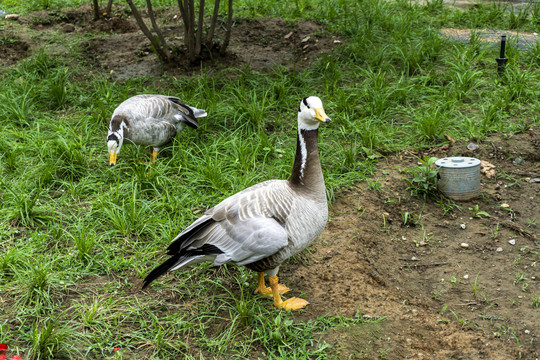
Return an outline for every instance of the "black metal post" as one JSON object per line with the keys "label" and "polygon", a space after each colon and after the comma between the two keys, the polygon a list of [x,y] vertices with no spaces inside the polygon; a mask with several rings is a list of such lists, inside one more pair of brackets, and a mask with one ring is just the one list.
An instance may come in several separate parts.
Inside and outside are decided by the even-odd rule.
{"label": "black metal post", "polygon": [[502,35],[501,38],[501,44],[500,55],[497,59],[496,57],[497,65],[497,70],[500,76],[504,73],[506,65],[508,61],[508,60],[505,56],[506,36],[507,35]]}

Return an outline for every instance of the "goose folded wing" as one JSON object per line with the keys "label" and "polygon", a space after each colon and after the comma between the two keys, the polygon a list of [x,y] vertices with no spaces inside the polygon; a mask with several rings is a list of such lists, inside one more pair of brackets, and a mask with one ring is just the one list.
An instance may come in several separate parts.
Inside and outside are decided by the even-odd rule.
{"label": "goose folded wing", "polygon": [[272,255],[287,245],[287,234],[284,228],[275,219],[271,218],[260,217],[236,221],[231,221],[228,219],[216,222],[207,228],[194,238],[188,249],[196,249],[211,245],[222,251],[214,260],[214,265],[221,265],[228,262],[233,262],[239,265],[243,265],[255,262]]}

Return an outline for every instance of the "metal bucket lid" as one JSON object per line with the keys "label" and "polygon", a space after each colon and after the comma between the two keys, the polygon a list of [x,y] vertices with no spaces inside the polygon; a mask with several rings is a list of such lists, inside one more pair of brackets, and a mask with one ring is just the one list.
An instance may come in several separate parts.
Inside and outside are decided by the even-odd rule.
{"label": "metal bucket lid", "polygon": [[436,166],[447,168],[467,168],[477,166],[482,162],[478,159],[469,157],[449,157],[440,159],[435,162]]}

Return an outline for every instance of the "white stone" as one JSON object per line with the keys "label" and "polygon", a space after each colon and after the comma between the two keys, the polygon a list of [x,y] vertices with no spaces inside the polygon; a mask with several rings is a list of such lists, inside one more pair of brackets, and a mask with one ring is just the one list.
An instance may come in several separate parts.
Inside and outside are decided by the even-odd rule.
{"label": "white stone", "polygon": [[509,244],[514,245],[516,244],[516,240],[514,239],[510,239],[508,242]]}
{"label": "white stone", "polygon": [[495,250],[498,252],[502,252],[503,250],[503,248],[501,247],[499,247]]}
{"label": "white stone", "polygon": [[469,244],[465,243],[461,243],[460,246],[460,247],[465,248],[469,248]]}
{"label": "white stone", "polygon": [[462,229],[466,229],[466,224],[462,223],[464,224],[460,224],[460,226]]}

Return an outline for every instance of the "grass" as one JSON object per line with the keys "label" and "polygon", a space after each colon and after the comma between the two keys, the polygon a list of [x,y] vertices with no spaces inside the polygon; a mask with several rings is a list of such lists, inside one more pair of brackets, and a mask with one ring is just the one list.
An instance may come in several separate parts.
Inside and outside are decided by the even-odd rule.
{"label": "grass", "polygon": [[[429,1],[424,5],[382,1],[276,2],[247,0],[237,4],[236,17],[278,16],[287,19],[321,19],[327,31],[347,39],[337,52],[322,57],[302,71],[277,67],[261,73],[248,67],[209,71],[202,69],[200,75],[162,76],[159,82],[145,77],[115,82],[68,55],[57,57],[45,48],[0,74],[2,93],[0,97],[0,299],[0,338],[33,358],[245,358],[254,351],[263,358],[325,358],[328,346],[317,340],[325,330],[364,322],[356,317],[323,316],[305,322],[272,308],[271,303],[253,295],[254,275],[243,268],[229,267],[217,271],[204,264],[162,279],[145,292],[135,291],[134,284],[152,268],[171,239],[207,208],[234,193],[262,180],[287,177],[294,157],[296,110],[301,97],[312,94],[320,96],[333,123],[321,130],[320,147],[329,200],[358,181],[372,179],[377,159],[396,150],[425,148],[444,143],[444,134],[457,139],[482,138],[496,132],[513,133],[539,123],[539,46],[524,51],[509,43],[509,66],[503,78],[497,75],[494,60],[498,52],[474,39],[468,43],[455,43],[438,35],[440,26],[497,27],[501,23],[523,30],[531,29],[538,17],[507,13],[504,4],[479,5],[466,12],[448,9],[439,1]],[[155,167],[145,165],[148,155],[142,148],[125,146],[114,169],[106,166],[105,130],[113,109],[127,97],[145,91],[181,95],[184,101],[209,111],[197,132],[187,128],[170,146],[164,148]],[[15,11],[72,7],[80,1],[5,1],[6,10]],[[424,160],[424,168],[410,190],[424,196],[432,189],[434,177]],[[404,225],[413,221],[412,214],[403,214]],[[377,179],[370,184],[373,190],[381,189]],[[538,307],[538,295],[534,295],[531,306]]]}

